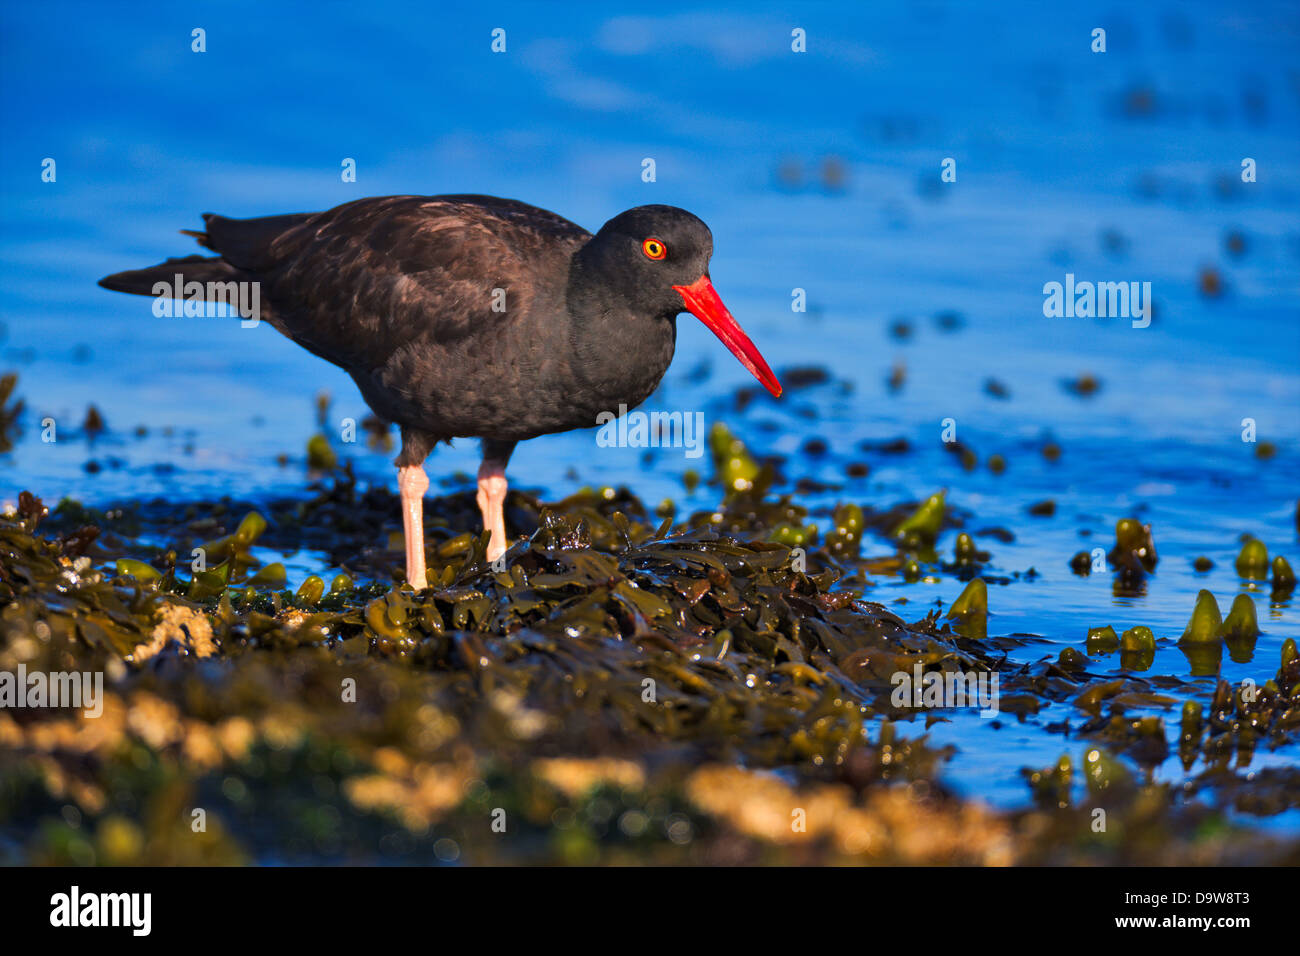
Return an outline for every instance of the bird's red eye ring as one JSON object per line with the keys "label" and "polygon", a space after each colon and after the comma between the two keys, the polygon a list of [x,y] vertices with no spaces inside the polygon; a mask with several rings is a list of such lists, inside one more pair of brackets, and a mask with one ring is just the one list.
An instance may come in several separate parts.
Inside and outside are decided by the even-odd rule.
{"label": "bird's red eye ring", "polygon": [[643,243],[643,252],[649,259],[656,260],[661,260],[665,258],[667,251],[665,244],[656,238],[647,238]]}

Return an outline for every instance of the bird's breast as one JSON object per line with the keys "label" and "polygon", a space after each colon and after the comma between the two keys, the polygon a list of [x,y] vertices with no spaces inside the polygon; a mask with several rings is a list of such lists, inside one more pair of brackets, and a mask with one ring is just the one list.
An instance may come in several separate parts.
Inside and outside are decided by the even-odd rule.
{"label": "bird's breast", "polygon": [[671,363],[675,347],[675,321],[660,319],[635,319],[586,333],[579,331],[580,340],[572,347],[573,367],[571,394],[575,408],[580,408],[585,425],[594,425],[596,416],[606,412],[617,412],[620,405],[630,408],[639,405],[655,391]]}

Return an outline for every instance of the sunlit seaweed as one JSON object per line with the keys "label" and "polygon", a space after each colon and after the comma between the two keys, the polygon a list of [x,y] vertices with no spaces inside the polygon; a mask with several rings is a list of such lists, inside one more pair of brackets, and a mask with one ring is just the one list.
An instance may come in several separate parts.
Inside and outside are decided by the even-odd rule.
{"label": "sunlit seaweed", "polygon": [[[371,528],[397,512],[390,493],[358,489],[346,473],[312,500],[264,504],[147,502],[96,513],[66,501],[51,514],[28,494],[0,525],[0,596],[5,601],[0,669],[99,670],[107,676],[102,717],[52,710],[0,711],[0,832],[6,860],[35,862],[192,863],[328,859],[344,861],[767,862],[1017,863],[1086,860],[1186,862],[1294,859],[1297,848],[1226,824],[1220,806],[1275,812],[1288,805],[1283,774],[1252,790],[1237,774],[1256,747],[1294,742],[1300,731],[1300,657],[1288,643],[1280,670],[1248,701],[1222,684],[1193,723],[1185,709],[1177,750],[1187,767],[1203,760],[1200,805],[1127,769],[1120,755],[1148,771],[1169,756],[1162,717],[1125,715],[1126,709],[1167,710],[1196,689],[1172,679],[1092,678],[1081,654],[1012,667],[1004,652],[1019,639],[988,637],[988,584],[973,576],[942,627],[936,612],[910,624],[862,595],[869,577],[936,563],[933,539],[947,519],[942,496],[877,513],[849,503],[836,508],[825,540],[787,497],[769,497],[770,479],[731,439],[718,446],[725,497],[716,509],[660,522],[626,490],[590,489],[548,506],[517,493],[509,501],[512,526],[534,530],[507,553],[504,571],[487,565],[483,539],[469,492],[429,500],[431,589],[418,594],[397,584],[399,555],[373,547]],[[1083,716],[1071,730],[1092,740],[1077,781],[1064,768],[1027,777],[1035,805],[1018,812],[996,811],[957,796],[943,782],[950,749],[932,744],[924,728],[944,714],[896,706],[891,698],[896,673],[997,673],[1003,714],[1019,719],[1056,706]],[[348,564],[289,588],[283,564],[258,561],[253,547],[314,545]],[[1115,822],[1104,841],[1083,839],[1077,818],[1099,800]],[[1130,671],[1155,644],[1147,628],[1133,628],[1116,641]],[[963,534],[951,570],[969,575],[986,556]]]}

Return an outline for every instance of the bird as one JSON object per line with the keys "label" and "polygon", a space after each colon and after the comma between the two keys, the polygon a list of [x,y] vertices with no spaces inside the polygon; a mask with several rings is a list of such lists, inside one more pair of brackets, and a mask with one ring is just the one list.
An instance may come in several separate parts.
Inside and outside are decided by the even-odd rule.
{"label": "bird", "polygon": [[234,289],[257,307],[251,325],[263,320],[297,344],[348,372],[373,413],[401,429],[397,484],[402,508],[407,582],[417,590],[427,587],[422,504],[430,483],[423,465],[435,445],[457,438],[479,438],[482,450],[476,498],[488,538],[486,558],[495,563],[509,547],[504,518],[507,464],[518,441],[595,425],[600,414],[638,407],[655,390],[674,356],[678,315],[688,311],[700,319],[775,398],[783,390],[774,372],[721,300],[710,279],[713,233],[699,217],[672,205],[643,205],[620,212],[593,233],[555,213],[517,200],[474,194],[361,198],[325,211],[236,219],[206,212],[204,230],[180,230],[217,255],[190,255],[99,279],[105,289],[135,294],[234,303]]}

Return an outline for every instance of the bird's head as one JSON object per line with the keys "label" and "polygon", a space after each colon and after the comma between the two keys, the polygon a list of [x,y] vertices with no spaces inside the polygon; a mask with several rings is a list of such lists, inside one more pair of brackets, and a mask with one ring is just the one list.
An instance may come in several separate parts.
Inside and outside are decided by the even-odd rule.
{"label": "bird's head", "polygon": [[646,205],[627,210],[607,222],[582,250],[582,258],[638,312],[659,318],[671,319],[686,310],[698,317],[774,396],[780,396],[782,387],[759,351],[727,309],[710,281],[709,263],[713,249],[712,233],[702,220],[681,208],[664,205]]}

